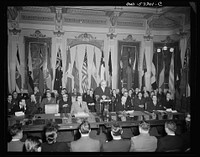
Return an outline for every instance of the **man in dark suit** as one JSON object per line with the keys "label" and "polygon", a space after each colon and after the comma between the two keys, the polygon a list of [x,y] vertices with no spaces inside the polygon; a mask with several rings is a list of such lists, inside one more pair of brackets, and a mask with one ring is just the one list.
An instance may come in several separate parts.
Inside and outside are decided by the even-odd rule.
{"label": "man in dark suit", "polygon": [[103,143],[102,150],[104,152],[128,152],[130,148],[130,140],[126,139],[122,139],[121,134],[122,136],[123,131],[119,124],[117,122],[113,124],[111,128],[111,133],[113,140],[112,140],[108,142]]}
{"label": "man in dark suit", "polygon": [[99,87],[98,87],[94,90],[94,94],[96,102],[96,107],[95,105],[97,113],[101,113],[103,111],[103,107],[100,107],[100,100],[105,99],[111,99],[111,90],[108,86],[107,88],[107,84],[105,80],[102,80]]}
{"label": "man in dark suit", "polygon": [[80,95],[77,96],[77,101],[73,102],[73,104],[72,104],[70,113],[73,115],[79,113],[83,112],[88,113],[89,113],[89,110],[86,102],[82,101],[82,96]]}
{"label": "man in dark suit", "polygon": [[70,151],[73,152],[100,152],[101,145],[99,140],[91,139],[93,138],[89,137],[89,132],[90,134],[91,128],[89,122],[85,121],[83,121],[79,128],[79,131],[81,135],[81,138],[76,141],[71,142],[71,143],[70,147],[71,145]]}
{"label": "man in dark suit", "polygon": [[175,134],[176,129],[177,127],[175,122],[173,121],[166,121],[165,124],[165,130],[167,134],[166,136],[161,138],[158,140],[157,149],[156,151],[161,152],[179,152],[183,151],[183,143],[184,145],[182,138],[176,135]]}
{"label": "man in dark suit", "polygon": [[150,136],[149,132],[150,128],[150,124],[144,121],[139,124],[139,130],[140,134],[137,136],[132,137],[131,140],[131,145],[130,152],[154,152],[156,150],[157,146],[157,138],[154,136]]}

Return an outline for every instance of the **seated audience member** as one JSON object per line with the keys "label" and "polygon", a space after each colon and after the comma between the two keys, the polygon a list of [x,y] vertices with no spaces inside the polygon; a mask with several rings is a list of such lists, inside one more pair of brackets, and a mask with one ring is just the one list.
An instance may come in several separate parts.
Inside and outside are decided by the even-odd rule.
{"label": "seated audience member", "polygon": [[7,101],[8,115],[11,115],[13,113],[11,112],[13,107],[12,94],[8,94]]}
{"label": "seated audience member", "polygon": [[53,96],[52,97],[56,99],[56,102],[58,105],[59,101],[60,95],[57,90],[53,90],[52,92]]}
{"label": "seated audience member", "polygon": [[164,108],[167,109],[171,108],[172,110],[174,107],[174,102],[171,98],[171,94],[172,93],[168,92],[167,91],[165,99],[163,99],[162,103]]}
{"label": "seated audience member", "polygon": [[34,93],[36,100],[36,102],[41,103],[42,94],[44,93],[40,93],[40,92],[37,86],[35,86],[34,89],[33,95]]}
{"label": "seated audience member", "polygon": [[[133,110],[134,109],[133,102],[133,97],[134,99],[133,94],[133,92],[131,88],[128,92],[126,103],[126,110]],[[125,91],[125,93],[126,93],[126,92]]]}
{"label": "seated audience member", "polygon": [[[93,90],[89,90],[89,94],[86,95],[85,102],[87,102],[88,108],[90,112],[95,112],[95,100],[93,92]],[[83,101],[84,101],[84,100],[83,99]]]}
{"label": "seated audience member", "polygon": [[142,97],[142,93],[140,92],[138,92],[138,96],[135,97],[133,102],[134,106],[134,110],[139,111],[144,111],[145,103],[145,99]]}
{"label": "seated audience member", "polygon": [[165,132],[168,134],[164,137],[159,138],[157,146],[157,150],[155,151],[162,152],[178,152],[183,151],[183,143],[184,145],[182,138],[176,135],[175,136],[175,132],[177,127],[175,122],[173,121],[166,121],[165,124]]}
{"label": "seated audience member", "polygon": [[165,97],[164,92],[163,93],[162,88],[159,88],[158,91],[157,96],[158,102],[162,102]]}
{"label": "seated audience member", "polygon": [[70,151],[73,152],[100,152],[101,145],[99,140],[92,139],[89,135],[91,130],[91,127],[89,122],[85,121],[83,121],[80,126],[79,129],[80,135],[81,133],[81,138],[76,141],[71,142],[71,146]]}
{"label": "seated audience member", "polygon": [[112,112],[116,111],[116,104],[120,101],[120,97],[118,93],[117,95],[117,90],[113,89],[111,95],[111,100],[110,111]]}
{"label": "seated audience member", "polygon": [[180,135],[184,141],[184,150],[186,151],[190,151],[191,147],[191,133],[190,129],[191,121],[191,117],[190,113],[187,113],[185,118],[186,126],[186,131]]}
{"label": "seated audience member", "polygon": [[11,112],[12,112],[14,115],[16,111],[17,112],[21,111],[25,113],[27,108],[26,104],[25,99],[21,99],[19,103],[19,105],[14,105]]}
{"label": "seated audience member", "polygon": [[13,91],[12,96],[13,107],[15,105],[19,105],[19,101],[18,94],[16,91]]}
{"label": "seated audience member", "polygon": [[19,141],[22,139],[23,135],[22,125],[20,124],[15,124],[13,125],[12,125],[9,131],[11,136],[12,136],[12,140],[8,143],[8,148],[7,146],[8,152],[22,152],[23,150],[23,148],[24,142]]}
{"label": "seated audience member", "polygon": [[144,121],[139,124],[139,133],[141,133],[137,136],[132,137],[131,140],[131,146],[130,151],[133,152],[154,152],[156,150],[157,146],[157,138],[154,136],[150,136],[149,132],[150,128],[150,124],[147,122]]}
{"label": "seated audience member", "polygon": [[115,122],[111,127],[111,135],[113,139],[111,141],[103,143],[102,147],[102,151],[105,152],[128,152],[130,148],[130,140],[126,139],[122,139],[121,134],[122,136],[123,130],[117,122]]}
{"label": "seated audience member", "polygon": [[46,98],[43,98],[42,103],[41,101],[40,108],[41,108],[43,113],[45,112],[45,105],[52,104],[56,104],[56,99],[51,96],[51,92],[49,91],[47,91],[46,94]]}
{"label": "seated audience member", "polygon": [[25,146],[25,151],[28,152],[41,152],[41,147],[42,141],[39,137],[35,136],[29,136],[31,137],[27,137],[27,139],[26,139],[24,144]]}
{"label": "seated audience member", "polygon": [[57,136],[58,128],[59,128],[57,124],[52,122],[53,123],[49,123],[45,126],[44,130],[46,139],[46,142],[42,143],[41,146],[42,150],[40,151],[45,152],[69,152],[69,147],[67,143],[65,142],[57,142],[57,138],[58,134]]}
{"label": "seated audience member", "polygon": [[82,112],[89,113],[89,110],[86,102],[82,101],[82,96],[80,95],[77,96],[77,102],[76,100],[73,104],[72,102],[71,112],[70,110],[71,115],[72,115]]}
{"label": "seated audience member", "polygon": [[125,111],[126,109],[127,104],[126,106],[127,98],[128,97],[122,96],[121,101],[117,103],[116,104],[116,111]]}
{"label": "seated audience member", "polygon": [[59,100],[59,112],[62,113],[70,113],[72,103],[69,99],[68,94],[63,94],[62,97],[63,98]]}
{"label": "seated audience member", "polygon": [[152,95],[152,100],[147,102],[147,107],[146,105],[147,108],[146,109],[147,111],[152,112],[154,110],[163,110],[164,109],[161,103],[159,101],[158,103],[157,97],[155,94],[153,97]]}
{"label": "seated audience member", "polygon": [[36,98],[34,94],[31,94],[30,99],[27,100],[27,107],[26,114],[29,115],[33,115],[39,112],[38,111],[39,104],[36,100]]}
{"label": "seated audience member", "polygon": [[86,92],[83,93],[82,96],[83,101],[88,102],[86,100],[88,95],[90,94],[90,89],[87,89]]}

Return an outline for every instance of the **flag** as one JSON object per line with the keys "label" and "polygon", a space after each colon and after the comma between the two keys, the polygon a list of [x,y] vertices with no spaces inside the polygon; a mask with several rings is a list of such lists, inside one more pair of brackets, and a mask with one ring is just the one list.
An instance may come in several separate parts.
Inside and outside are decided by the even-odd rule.
{"label": "flag", "polygon": [[137,53],[137,49],[134,50],[136,50],[135,53],[135,59],[133,67],[134,73],[134,83],[133,87],[134,89],[139,87],[139,80],[138,76],[139,78],[138,72],[139,74],[138,69],[138,64]]}
{"label": "flag", "polygon": [[131,68],[132,62],[130,53],[130,49],[128,48],[127,52],[128,50],[128,60],[127,61],[128,63],[126,71],[127,75],[127,89],[130,90],[128,89],[132,88],[132,82],[133,76],[132,75],[133,73]]}
{"label": "flag", "polygon": [[75,58],[73,66],[72,74],[74,77],[74,88],[76,88],[77,92],[80,92],[79,85],[79,73],[78,68],[79,70],[78,64],[78,60],[77,49],[77,45],[76,47],[76,51]]}
{"label": "flag", "polygon": [[121,48],[121,52],[119,56],[120,57],[119,66],[119,76],[118,89],[119,87],[120,91],[123,86],[123,68],[122,55],[123,52],[122,51],[123,48]]}
{"label": "flag", "polygon": [[183,66],[181,79],[180,86],[180,96],[184,96],[188,97],[190,96],[190,92],[189,79],[188,70],[189,72],[188,60],[189,62],[188,57],[189,50],[187,47],[184,59],[184,64]]}
{"label": "flag", "polygon": [[63,76],[62,67],[62,62],[61,51],[60,46],[57,53],[56,66],[55,78],[54,85],[54,90],[57,90],[60,95],[62,88],[62,74]]}
{"label": "flag", "polygon": [[85,53],[82,69],[82,90],[84,94],[88,88],[88,71],[87,56],[87,47],[85,47]]}
{"label": "flag", "polygon": [[[163,64],[163,68],[161,72],[160,71],[159,80],[159,89],[160,87],[163,91],[164,89],[164,84],[165,86],[164,82],[164,78],[165,68],[165,64]],[[159,61],[162,62],[164,61]]]}
{"label": "flag", "polygon": [[28,84],[27,82],[28,86],[28,93],[32,93],[34,89],[33,77],[32,62],[31,52],[29,49],[28,55],[28,59],[27,72],[27,76]]}
{"label": "flag", "polygon": [[151,72],[151,85],[153,90],[154,90],[158,87],[157,82],[157,74],[156,67],[157,59],[156,61],[157,53],[158,52],[154,52],[152,61]]}
{"label": "flag", "polygon": [[92,51],[94,51],[93,62],[92,70],[91,81],[91,88],[96,89],[97,85],[97,75],[96,62],[95,48],[94,46],[94,50]]}
{"label": "flag", "polygon": [[45,68],[46,72],[46,78],[45,76],[46,81],[46,85],[47,87],[46,88],[52,89],[52,83],[53,75],[53,71],[51,61],[51,54],[49,48],[49,47],[48,45],[46,51],[47,49],[46,57],[47,55],[46,60],[46,70]]}
{"label": "flag", "polygon": [[105,71],[105,64],[103,50],[102,53],[100,64],[99,71],[100,80],[106,80]]}
{"label": "flag", "polygon": [[16,91],[19,92],[20,92],[20,91],[22,87],[22,81],[20,69],[20,63],[19,50],[17,45],[16,63],[16,70],[15,74],[16,86]]}
{"label": "flag", "polygon": [[38,78],[39,78],[38,84],[39,88],[39,91],[42,95],[44,92],[44,72],[43,70],[44,64],[43,60],[44,58],[43,54],[40,47],[39,56],[41,61],[39,69],[39,74]]}
{"label": "flag", "polygon": [[169,89],[171,92],[172,97],[174,98],[175,89],[174,80],[174,52],[172,52],[171,61],[169,75]]}
{"label": "flag", "polygon": [[73,92],[72,91],[72,77],[70,77],[71,75],[72,70],[71,65],[71,58],[70,49],[69,46],[67,52],[66,65],[66,69],[65,67],[66,71],[65,72],[67,80],[66,78],[66,88],[69,93]]}
{"label": "flag", "polygon": [[147,71],[146,59],[145,55],[145,51],[144,51],[143,64],[143,69],[141,70],[143,70],[142,83],[142,90],[144,86],[145,87],[146,87],[145,78],[145,74]]}
{"label": "flag", "polygon": [[111,50],[110,48],[109,57],[108,65],[109,69],[109,85],[112,89],[112,65],[111,54]]}

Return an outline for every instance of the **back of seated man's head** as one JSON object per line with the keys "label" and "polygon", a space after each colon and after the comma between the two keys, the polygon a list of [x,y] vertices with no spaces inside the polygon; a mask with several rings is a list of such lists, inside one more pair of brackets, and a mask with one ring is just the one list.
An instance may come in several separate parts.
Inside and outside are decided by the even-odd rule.
{"label": "back of seated man's head", "polygon": [[167,134],[170,133],[175,133],[177,127],[175,122],[173,121],[168,121],[166,122],[165,123],[165,130]]}
{"label": "back of seated man's head", "polygon": [[17,123],[17,124],[12,125],[9,131],[10,131],[10,136],[11,134],[12,138],[16,138],[15,137],[18,139],[21,139],[23,135],[22,125]]}
{"label": "back of seated man's head", "polygon": [[83,135],[89,134],[91,130],[91,127],[89,122],[84,120],[81,124],[79,128],[79,132]]}
{"label": "back of seated man's head", "polygon": [[45,133],[46,139],[49,144],[52,144],[56,142],[58,127],[59,126],[55,123],[48,123],[45,127]]}
{"label": "back of seated man's head", "polygon": [[35,136],[30,136],[26,139],[25,143],[25,147],[27,152],[41,152],[41,145],[42,141],[39,137]]}
{"label": "back of seated man's head", "polygon": [[120,123],[114,122],[116,123],[112,124],[111,129],[111,135],[114,136],[121,136],[123,132],[122,127],[118,124]]}
{"label": "back of seated man's head", "polygon": [[139,129],[140,133],[148,133],[150,129],[150,124],[148,122],[142,121],[139,125]]}

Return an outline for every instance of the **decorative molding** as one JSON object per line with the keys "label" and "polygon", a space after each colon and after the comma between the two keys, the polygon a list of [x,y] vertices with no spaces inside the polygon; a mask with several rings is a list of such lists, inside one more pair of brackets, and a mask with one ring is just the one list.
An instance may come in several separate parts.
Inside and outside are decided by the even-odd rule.
{"label": "decorative molding", "polygon": [[45,35],[44,35],[38,30],[36,30],[34,34],[30,34],[31,37],[39,38],[43,38],[47,36]]}
{"label": "decorative molding", "polygon": [[107,34],[107,37],[111,39],[116,38],[117,34],[109,33],[111,34]]}
{"label": "decorative molding", "polygon": [[136,39],[133,39],[132,35],[130,34],[124,39],[123,40],[123,41],[132,42],[136,41]]}
{"label": "decorative molding", "polygon": [[77,40],[86,41],[96,40],[96,37],[94,37],[90,34],[86,33],[82,34],[81,34],[77,37],[75,37]]}
{"label": "decorative molding", "polygon": [[165,40],[161,40],[161,42],[166,43],[174,43],[176,41],[170,38],[172,37],[168,36],[167,36]]}
{"label": "decorative molding", "polygon": [[153,38],[153,36],[149,34],[147,34],[143,36],[144,40],[147,41],[151,41]]}
{"label": "decorative molding", "polygon": [[55,22],[56,20],[56,27],[55,25],[56,30],[60,31],[61,29],[62,31],[62,8],[56,8],[56,17]]}
{"label": "decorative molding", "polygon": [[17,7],[8,7],[7,11],[8,15],[8,17],[12,20],[16,20],[17,16],[18,16],[18,12],[16,8]]}
{"label": "decorative molding", "polygon": [[94,37],[90,34],[86,33],[82,34],[81,34],[77,37],[74,38],[76,39],[67,39],[68,46],[72,47],[76,45],[83,44],[90,44],[95,46],[101,49],[103,49],[103,42],[104,44],[103,40],[96,40],[96,37]]}
{"label": "decorative molding", "polygon": [[9,32],[13,34],[14,35],[16,35],[20,33],[22,31],[20,29],[12,28],[14,29],[9,29]]}
{"label": "decorative molding", "polygon": [[102,25],[106,25],[107,20],[105,19],[90,19],[78,18],[68,17],[64,17],[64,22],[68,23],[72,23],[87,24],[91,24]]}
{"label": "decorative molding", "polygon": [[118,17],[122,14],[118,11],[114,11],[110,13],[106,13],[111,15],[109,16],[110,18],[111,25],[114,26],[116,25]]}
{"label": "decorative molding", "polygon": [[138,27],[144,27],[145,25],[143,21],[123,21],[119,20],[121,21],[117,21],[117,26],[125,26]]}
{"label": "decorative molding", "polygon": [[106,12],[104,11],[91,10],[81,9],[76,9],[66,8],[68,9],[64,8],[66,9],[66,13],[74,14],[83,15],[93,15],[97,16],[95,15],[100,16],[105,16],[106,14]]}
{"label": "decorative molding", "polygon": [[64,32],[61,32],[60,30],[56,32],[55,31],[52,33],[58,37],[60,37],[64,35]]}
{"label": "decorative molding", "polygon": [[55,18],[53,14],[48,15],[50,14],[40,14],[42,13],[38,14],[24,13],[22,12],[20,16],[20,20],[36,21],[43,21],[54,22],[54,18]]}

